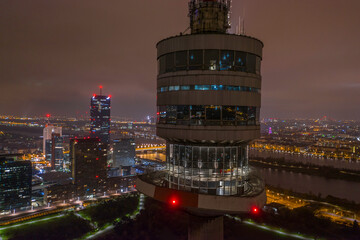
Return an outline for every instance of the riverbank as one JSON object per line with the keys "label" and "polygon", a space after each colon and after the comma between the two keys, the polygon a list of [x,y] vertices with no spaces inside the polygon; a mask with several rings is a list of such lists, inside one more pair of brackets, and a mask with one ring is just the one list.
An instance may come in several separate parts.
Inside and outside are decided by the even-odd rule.
{"label": "riverbank", "polygon": [[268,168],[288,171],[290,172],[299,173],[322,177],[329,179],[337,179],[356,182],[360,182],[360,171],[353,171],[344,169],[340,169],[326,166],[319,166],[310,164],[306,164],[297,162],[290,162],[283,159],[269,158],[249,158],[249,163],[253,166],[260,168]]}

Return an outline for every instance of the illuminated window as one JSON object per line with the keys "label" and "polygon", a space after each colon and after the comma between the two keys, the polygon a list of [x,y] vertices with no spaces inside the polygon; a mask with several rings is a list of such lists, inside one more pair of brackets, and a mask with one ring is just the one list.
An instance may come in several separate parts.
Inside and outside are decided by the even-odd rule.
{"label": "illuminated window", "polygon": [[220,70],[233,70],[234,64],[234,51],[222,50],[220,54]]}
{"label": "illuminated window", "polygon": [[219,68],[218,64],[219,62],[219,50],[205,50],[204,55],[205,70],[218,70]]}

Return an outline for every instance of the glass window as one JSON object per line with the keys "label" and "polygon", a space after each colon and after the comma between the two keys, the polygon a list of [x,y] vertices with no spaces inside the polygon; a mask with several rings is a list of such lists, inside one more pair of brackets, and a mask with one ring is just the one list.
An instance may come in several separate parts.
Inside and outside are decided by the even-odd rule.
{"label": "glass window", "polygon": [[189,53],[189,70],[202,70],[203,60],[203,51],[201,50],[190,50]]}
{"label": "glass window", "polygon": [[186,85],[182,86],[181,85],[181,90],[186,91],[186,90],[190,90],[190,86]]}
{"label": "glass window", "polygon": [[168,91],[168,87],[161,87],[160,92],[164,92]]}
{"label": "glass window", "polygon": [[194,89],[197,90],[210,90],[210,85],[195,85]]}
{"label": "glass window", "polygon": [[191,124],[198,125],[202,125],[204,124],[205,116],[205,107],[202,105],[192,105],[190,106],[191,118]]}
{"label": "glass window", "polygon": [[176,124],[177,111],[177,107],[175,106],[170,106],[172,105],[168,106],[167,106],[166,123],[169,124]]}
{"label": "glass window", "polygon": [[234,106],[222,106],[222,116],[223,124],[226,125],[233,125],[235,124],[236,114],[236,107]]}
{"label": "glass window", "polygon": [[221,108],[220,106],[216,106],[210,105],[212,106],[206,106],[206,124],[209,125],[220,125],[221,115]]}
{"label": "glass window", "polygon": [[174,70],[175,63],[174,62],[174,53],[168,53],[170,54],[166,54],[166,72],[173,72]]}
{"label": "glass window", "polygon": [[257,107],[256,110],[256,125],[260,125],[260,107]]}
{"label": "glass window", "polygon": [[190,114],[189,110],[189,106],[187,105],[178,105],[177,108],[177,124],[184,125],[185,125],[189,124]]}
{"label": "glass window", "polygon": [[220,70],[233,70],[234,62],[234,51],[222,50],[220,54]]}
{"label": "glass window", "polygon": [[204,55],[205,70],[218,70],[219,68],[219,50],[205,50]]}
{"label": "glass window", "polygon": [[176,52],[176,71],[187,70],[187,51],[178,51],[180,52]]}
{"label": "glass window", "polygon": [[256,57],[256,69],[255,73],[258,75],[262,74],[261,73],[261,58],[257,56]]}
{"label": "glass window", "polygon": [[166,106],[160,106],[159,105],[157,114],[158,116],[158,123],[163,124],[167,123],[166,122]]}
{"label": "glass window", "polygon": [[166,56],[164,55],[160,57],[159,60],[159,74],[164,74],[166,71]]}
{"label": "glass window", "polygon": [[256,108],[254,107],[248,107],[248,125],[255,125],[256,117]]}
{"label": "glass window", "polygon": [[224,85],[211,85],[211,90],[224,90],[225,89]]}
{"label": "glass window", "polygon": [[248,107],[236,107],[236,117],[237,125],[246,125],[248,120],[248,118],[247,111]]}
{"label": "glass window", "polygon": [[256,71],[256,55],[248,53],[247,56],[247,66],[246,64],[247,68],[246,71],[250,73],[255,73]]}
{"label": "glass window", "polygon": [[245,72],[246,70],[246,58],[247,54],[245,52],[241,52],[237,51],[235,53],[235,70],[238,71]]}
{"label": "glass window", "polygon": [[180,90],[180,86],[169,86],[169,91],[179,91]]}

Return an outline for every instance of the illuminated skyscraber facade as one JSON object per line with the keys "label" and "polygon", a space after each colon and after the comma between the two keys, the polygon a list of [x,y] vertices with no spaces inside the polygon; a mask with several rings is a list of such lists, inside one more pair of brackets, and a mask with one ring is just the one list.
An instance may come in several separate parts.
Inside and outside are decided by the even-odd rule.
{"label": "illuminated skyscraber facade", "polygon": [[[158,200],[183,207],[193,215],[208,216],[202,220],[191,221],[189,229],[189,239],[222,239],[222,214],[248,212],[255,206],[260,208],[267,201],[263,183],[248,166],[248,146],[251,141],[260,137],[259,117],[261,101],[261,84],[260,65],[262,58],[263,43],[255,38],[242,35],[227,34],[229,23],[230,1],[220,0],[192,0],[189,4],[189,11],[191,34],[171,37],[157,43],[158,60],[157,99],[158,112],[157,135],[167,140],[167,168],[165,172],[159,172],[139,177],[137,184],[138,190]],[[200,223],[196,226],[191,224]]]}
{"label": "illuminated skyscraber facade", "polygon": [[70,144],[70,156],[72,164],[72,173],[73,183],[76,188],[76,192],[78,196],[88,195],[92,195],[98,192],[103,192],[106,183],[107,175],[107,166],[106,143],[101,142],[99,138],[86,138],[82,139],[71,139]]}
{"label": "illuminated skyscraber facade", "polygon": [[91,99],[90,110],[90,136],[93,138],[98,137],[103,143],[108,144],[109,144],[110,140],[110,108],[111,96],[97,95],[95,93]]}

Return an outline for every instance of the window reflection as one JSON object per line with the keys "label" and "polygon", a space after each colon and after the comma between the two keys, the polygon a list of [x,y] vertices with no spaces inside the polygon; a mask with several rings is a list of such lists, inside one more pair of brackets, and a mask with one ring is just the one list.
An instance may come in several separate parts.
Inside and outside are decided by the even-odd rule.
{"label": "window reflection", "polygon": [[159,74],[163,74],[169,72],[177,71],[194,70],[207,70],[236,71],[254,73],[260,75],[261,58],[253,54],[239,51],[225,50],[208,49],[206,50],[198,50],[180,51],[166,54],[158,58],[158,68]]}
{"label": "window reflection", "polygon": [[218,70],[219,66],[218,67],[219,59],[219,50],[205,50],[204,57],[205,70]]}
{"label": "window reflection", "polygon": [[206,90],[210,90],[215,91],[219,90],[219,91],[223,90],[232,91],[236,91],[251,92],[260,93],[260,89],[259,88],[247,87],[243,86],[223,85],[180,85],[182,86],[177,85],[175,86],[170,86],[160,87],[158,88],[158,92],[176,91],[201,90],[199,91]]}
{"label": "window reflection", "polygon": [[202,70],[203,58],[203,51],[201,50],[190,50],[189,53],[189,70]]}
{"label": "window reflection", "polygon": [[187,51],[178,51],[180,52],[176,52],[176,61],[175,59],[176,65],[176,71],[187,70]]}
{"label": "window reflection", "polygon": [[234,51],[222,50],[220,56],[220,70],[224,71],[225,70],[233,70],[234,62]]}
{"label": "window reflection", "polygon": [[260,108],[255,107],[239,106],[231,106],[201,105],[172,105],[168,106],[158,106],[158,123],[162,124],[195,125],[212,125],[216,126],[221,125],[234,126],[259,125],[259,120]]}

